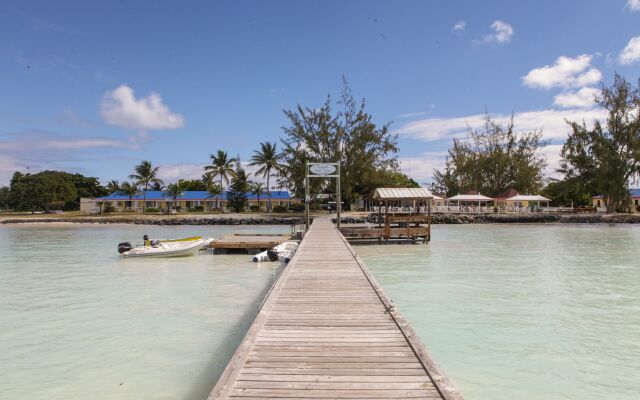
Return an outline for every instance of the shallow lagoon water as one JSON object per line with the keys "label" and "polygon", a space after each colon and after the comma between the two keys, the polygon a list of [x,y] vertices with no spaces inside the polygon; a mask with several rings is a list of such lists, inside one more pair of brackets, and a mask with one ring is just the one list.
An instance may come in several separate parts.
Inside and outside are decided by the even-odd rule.
{"label": "shallow lagoon water", "polygon": [[117,254],[117,243],[121,241],[141,242],[145,232],[152,237],[219,236],[231,232],[289,232],[289,227],[276,226],[244,227],[222,227],[196,226],[164,227],[129,225],[68,225],[20,225],[0,227],[0,382],[0,399],[204,399],[248,328],[264,295],[276,276],[279,263],[252,263],[247,255],[204,255],[170,259],[122,259]]}
{"label": "shallow lagoon water", "polygon": [[430,245],[380,246],[360,246],[356,249],[384,289],[415,329],[445,372],[467,399],[640,399],[640,226],[622,225],[555,225],[438,225],[433,227],[433,240]]}
{"label": "shallow lagoon water", "polygon": [[[116,244],[121,241],[139,241],[145,232],[153,237],[218,236],[230,232],[288,232],[289,227],[201,226],[73,225],[0,225],[0,399],[204,399],[252,321],[260,302],[279,271],[276,263],[253,264],[246,255],[206,255],[177,259],[123,260],[116,255]],[[640,227],[593,225],[437,225],[431,245],[381,246],[355,247],[377,279],[423,339],[432,354],[467,399],[637,399],[640,388]]]}

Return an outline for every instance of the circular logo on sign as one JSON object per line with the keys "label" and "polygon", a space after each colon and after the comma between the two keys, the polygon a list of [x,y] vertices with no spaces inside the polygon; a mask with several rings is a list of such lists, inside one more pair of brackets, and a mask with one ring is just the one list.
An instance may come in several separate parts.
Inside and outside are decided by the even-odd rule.
{"label": "circular logo on sign", "polygon": [[318,175],[329,175],[335,172],[336,171],[336,167],[335,165],[327,164],[318,164],[310,166],[310,171],[315,174]]}

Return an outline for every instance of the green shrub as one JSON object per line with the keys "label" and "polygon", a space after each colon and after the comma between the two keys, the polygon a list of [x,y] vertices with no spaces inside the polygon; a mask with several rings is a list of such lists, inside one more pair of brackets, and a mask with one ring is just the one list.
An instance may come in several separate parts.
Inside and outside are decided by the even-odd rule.
{"label": "green shrub", "polygon": [[145,209],[145,213],[156,213],[160,212],[160,209],[158,208],[150,207]]}
{"label": "green shrub", "polygon": [[103,213],[111,213],[116,211],[115,207],[111,206],[107,206],[103,209]]}
{"label": "green shrub", "polygon": [[288,212],[288,211],[287,207],[281,205],[277,205],[273,207],[273,212]]}
{"label": "green shrub", "polygon": [[251,211],[260,211],[263,209],[260,206],[256,205],[251,205],[250,208]]}
{"label": "green shrub", "polygon": [[305,210],[305,205],[303,204],[293,204],[291,207],[291,209],[295,212],[304,212]]}
{"label": "green shrub", "polygon": [[204,210],[204,206],[196,206],[189,209],[189,212],[203,212]]}

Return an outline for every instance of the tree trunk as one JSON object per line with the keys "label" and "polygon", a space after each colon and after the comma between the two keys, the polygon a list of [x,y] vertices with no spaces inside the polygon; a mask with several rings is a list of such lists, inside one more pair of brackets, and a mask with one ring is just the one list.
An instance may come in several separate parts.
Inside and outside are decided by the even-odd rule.
{"label": "tree trunk", "polygon": [[270,213],[271,211],[272,206],[271,201],[270,181],[270,171],[267,171],[267,185],[268,203],[267,212]]}
{"label": "tree trunk", "polygon": [[144,214],[146,206],[146,193],[148,188],[148,184],[145,184],[145,187],[143,197],[143,214]]}
{"label": "tree trunk", "polygon": [[[220,181],[220,189],[221,193],[222,194],[218,195],[219,201],[223,192],[224,192],[223,189],[222,183],[223,181],[222,175],[221,174]],[[218,205],[219,207],[219,211],[220,213],[224,213],[224,208],[221,203],[220,200]]]}
{"label": "tree trunk", "polygon": [[607,199],[607,213],[613,213],[615,210],[615,204],[613,199],[610,195]]}

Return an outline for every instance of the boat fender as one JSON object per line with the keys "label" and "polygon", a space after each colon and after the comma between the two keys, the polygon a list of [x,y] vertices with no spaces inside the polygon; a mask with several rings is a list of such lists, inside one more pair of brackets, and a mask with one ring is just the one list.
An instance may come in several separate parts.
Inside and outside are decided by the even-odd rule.
{"label": "boat fender", "polygon": [[118,250],[119,254],[121,254],[125,252],[130,251],[132,248],[131,244],[128,242],[123,242],[118,244]]}
{"label": "boat fender", "polygon": [[270,261],[277,261],[278,259],[278,255],[276,251],[272,249],[270,249],[267,251],[267,255]]}

